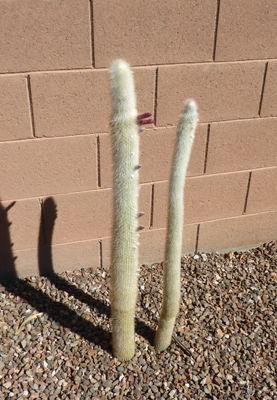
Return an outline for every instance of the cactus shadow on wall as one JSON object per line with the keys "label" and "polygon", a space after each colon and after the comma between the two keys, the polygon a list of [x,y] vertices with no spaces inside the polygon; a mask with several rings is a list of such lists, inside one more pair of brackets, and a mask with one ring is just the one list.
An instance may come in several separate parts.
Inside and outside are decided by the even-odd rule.
{"label": "cactus shadow on wall", "polygon": [[9,228],[11,224],[8,219],[8,211],[14,206],[16,202],[13,202],[5,208],[0,201],[0,279],[16,279],[17,275],[15,267],[15,261],[16,257],[14,257],[12,249],[13,244],[11,242],[10,233]]}
{"label": "cactus shadow on wall", "polygon": [[[57,205],[52,197],[48,197],[43,201],[42,206],[38,245],[38,259],[40,276],[46,276],[57,289],[67,292],[71,296],[80,301],[87,304],[92,310],[97,308],[97,312],[105,314],[109,317],[110,315],[110,307],[98,299],[93,298],[91,295],[85,294],[82,290],[71,284],[66,280],[54,272],[54,269],[52,255],[52,241],[55,222],[58,216]],[[141,320],[136,317],[136,333],[142,336],[152,344],[154,339],[154,331]],[[110,332],[104,332],[104,335],[110,344],[111,338]]]}
{"label": "cactus shadow on wall", "polygon": [[[16,202],[12,203],[5,209],[0,201],[0,227],[1,231],[0,238],[0,282],[8,292],[20,297],[31,305],[35,309],[48,315],[50,319],[58,323],[62,326],[81,336],[90,342],[98,345],[107,351],[111,353],[111,333],[97,326],[80,316],[68,306],[59,301],[54,300],[39,288],[29,283],[28,278],[24,279],[19,279],[16,272],[15,259],[13,255],[12,246],[9,229],[11,223],[8,221],[8,211]],[[85,293],[54,273],[52,259],[51,244],[40,252],[40,245],[38,252],[41,275],[47,273],[49,281],[55,285],[57,289],[66,291],[77,299],[89,305],[93,313],[96,308],[98,312],[109,314],[109,308],[102,302]],[[56,206],[52,199],[46,199],[46,205],[52,212],[52,222],[52,231],[56,217]],[[41,223],[41,228],[39,234],[39,244],[42,240],[41,232],[43,228]]]}
{"label": "cactus shadow on wall", "polygon": [[[95,325],[91,322],[75,314],[77,313],[61,302],[52,299],[38,287],[35,287],[29,283],[28,279],[19,279],[17,275],[15,262],[16,258],[13,253],[9,227],[11,223],[8,218],[8,211],[16,204],[13,202],[5,208],[0,201],[0,283],[10,292],[26,301],[39,312],[45,313],[53,320],[81,336],[90,342],[98,345],[110,353],[112,352],[111,343],[111,333]],[[48,198],[43,201],[42,208],[40,226],[38,241],[38,257],[39,271],[41,276],[47,276],[48,280],[59,290],[67,292],[69,296],[73,296],[90,307],[92,313],[96,312],[105,314],[110,317],[110,309],[105,303],[71,284],[65,279],[54,272],[52,256],[52,238],[55,221],[58,215],[56,205],[53,198]],[[147,339],[152,345],[154,336],[154,331],[141,320],[136,319],[136,332]],[[47,231],[48,242],[44,244],[45,231]]]}

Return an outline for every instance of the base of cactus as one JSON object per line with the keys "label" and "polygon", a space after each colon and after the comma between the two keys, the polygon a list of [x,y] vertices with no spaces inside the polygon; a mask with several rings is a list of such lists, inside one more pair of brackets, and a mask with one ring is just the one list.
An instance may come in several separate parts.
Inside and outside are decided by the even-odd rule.
{"label": "base of cactus", "polygon": [[175,318],[167,319],[163,319],[165,318],[161,317],[159,323],[158,329],[157,329],[154,342],[154,346],[157,351],[160,352],[164,351],[171,343],[174,328],[175,322]]}
{"label": "base of cactus", "polygon": [[134,356],[135,352],[135,339],[134,341],[135,334],[134,315],[134,311],[130,312],[116,311],[112,313],[112,319],[113,323],[112,332],[112,338],[113,354],[117,359],[121,361],[125,361],[129,360]]}

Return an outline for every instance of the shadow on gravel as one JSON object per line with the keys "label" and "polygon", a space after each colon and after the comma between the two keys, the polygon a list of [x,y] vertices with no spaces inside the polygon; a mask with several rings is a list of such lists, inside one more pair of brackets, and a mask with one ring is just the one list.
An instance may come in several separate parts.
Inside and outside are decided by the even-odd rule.
{"label": "shadow on gravel", "polygon": [[[45,313],[54,321],[73,332],[81,336],[90,342],[99,346],[104,350],[112,354],[111,337],[111,332],[103,329],[82,317],[69,307],[61,302],[52,299],[40,289],[28,282],[28,279],[20,279],[17,277],[9,230],[11,224],[8,220],[7,212],[15,203],[11,203],[5,210],[0,201],[0,283],[11,293],[22,298],[26,301],[39,312]],[[59,290],[67,292],[69,296],[74,296],[74,298],[88,305],[90,308],[100,314],[104,314],[110,317],[110,308],[102,301],[85,292],[55,273],[54,271],[52,255],[52,240],[55,221],[57,217],[57,207],[53,199],[50,197],[45,199],[42,205],[41,217],[38,244],[38,261],[40,276],[44,276]],[[152,344],[154,337],[154,331],[141,320],[136,319],[136,332],[147,340]]]}
{"label": "shadow on gravel", "polygon": [[[2,281],[1,284],[10,292],[17,296],[19,296],[26,301],[39,312],[45,313],[54,321],[66,328],[70,329],[71,332],[76,333],[90,342],[98,345],[105,350],[111,353],[111,348],[110,344],[111,338],[111,333],[95,325],[91,322],[77,315],[77,313],[61,302],[52,300],[49,296],[39,289],[35,288],[30,284],[24,280],[17,279],[14,281]],[[94,299],[91,297],[90,306],[95,307]]]}
{"label": "shadow on gravel", "polygon": [[[28,282],[28,279],[18,279],[16,271],[15,264],[9,230],[11,224],[8,219],[8,210],[16,203],[11,203],[6,209],[0,204],[0,283],[4,286],[6,290],[15,295],[20,297],[26,301],[39,312],[46,313],[51,319],[81,336],[90,342],[98,345],[105,350],[111,353],[111,333],[98,326],[80,316],[73,310],[69,307],[61,302],[52,299],[40,289]],[[82,302],[86,303],[92,310],[96,308],[98,312],[109,316],[109,307],[99,300],[85,293],[61,277],[54,273],[52,258],[51,244],[46,246],[42,246],[44,230],[43,216],[45,206],[50,213],[48,213],[48,226],[52,232],[51,237],[52,238],[55,220],[57,216],[56,207],[53,198],[47,198],[42,208],[38,250],[39,269],[41,276],[47,276],[50,281],[58,289],[66,292]]]}

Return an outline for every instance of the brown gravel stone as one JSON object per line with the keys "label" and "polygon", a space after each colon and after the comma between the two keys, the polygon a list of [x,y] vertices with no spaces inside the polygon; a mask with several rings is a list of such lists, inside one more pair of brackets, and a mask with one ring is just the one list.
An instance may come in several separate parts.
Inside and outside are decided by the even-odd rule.
{"label": "brown gravel stone", "polygon": [[[121,399],[168,399],[257,400],[277,399],[277,356],[276,352],[277,336],[277,242],[272,242],[243,253],[214,254],[199,254],[183,257],[181,273],[181,303],[175,329],[179,344],[175,340],[165,352],[157,355],[153,347],[153,340],[162,301],[162,264],[141,267],[136,318],[136,353],[133,359],[122,364],[112,356],[109,298],[109,269],[93,270],[83,270],[47,277],[33,277],[12,282],[2,282],[0,286],[0,329],[1,333],[0,350],[0,400],[13,399]],[[24,320],[38,313],[43,314],[29,321],[18,335],[14,335]]]}

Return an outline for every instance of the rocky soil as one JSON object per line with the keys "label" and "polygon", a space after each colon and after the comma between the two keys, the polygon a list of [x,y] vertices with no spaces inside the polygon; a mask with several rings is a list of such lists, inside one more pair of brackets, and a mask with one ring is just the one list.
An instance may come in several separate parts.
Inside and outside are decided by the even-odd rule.
{"label": "rocky soil", "polygon": [[199,254],[182,258],[182,298],[179,315],[176,323],[175,334],[178,339],[163,353],[157,354],[153,346],[153,341],[162,299],[162,264],[146,265],[141,266],[136,319],[136,355],[131,361],[122,363],[113,358],[111,346],[111,326],[109,300],[109,269],[84,270],[47,277],[33,277],[12,282],[2,282],[0,288],[0,400],[13,399],[96,399],[182,399],[271,400],[277,397],[277,242],[271,242],[253,250],[241,253],[214,254]]}

